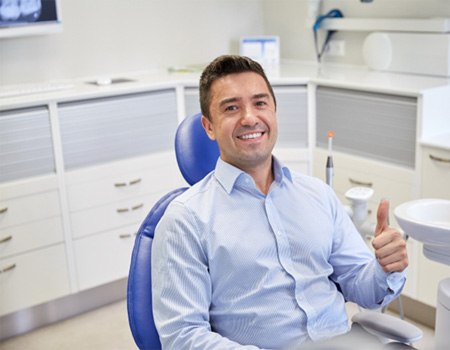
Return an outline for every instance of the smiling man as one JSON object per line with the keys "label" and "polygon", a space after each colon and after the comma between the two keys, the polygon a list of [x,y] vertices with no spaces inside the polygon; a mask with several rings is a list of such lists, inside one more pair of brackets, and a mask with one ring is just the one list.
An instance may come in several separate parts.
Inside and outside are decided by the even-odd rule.
{"label": "smiling man", "polygon": [[276,98],[260,64],[242,56],[221,56],[208,65],[200,78],[200,97],[203,127],[210,138],[217,140],[220,154],[215,170],[171,203],[156,230],[152,253],[152,275],[154,316],[163,349],[202,349],[206,350],[245,349],[291,349],[305,343],[327,339],[349,332],[344,300],[352,301],[366,308],[380,307],[390,302],[400,293],[405,281],[404,270],[408,263],[405,243],[399,232],[388,226],[388,201],[380,204],[374,242],[375,256],[366,246],[331,188],[318,179],[293,172],[272,155],[277,137]]}

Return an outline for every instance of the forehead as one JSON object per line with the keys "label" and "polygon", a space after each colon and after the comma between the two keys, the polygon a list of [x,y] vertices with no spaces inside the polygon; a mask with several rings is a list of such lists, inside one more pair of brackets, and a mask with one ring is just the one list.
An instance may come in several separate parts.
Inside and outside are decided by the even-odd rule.
{"label": "forehead", "polygon": [[242,98],[264,93],[269,94],[269,90],[263,77],[256,73],[252,72],[245,72],[243,73],[235,73],[224,76],[214,81],[211,87],[211,92],[212,102],[219,102],[223,99],[234,98]]}

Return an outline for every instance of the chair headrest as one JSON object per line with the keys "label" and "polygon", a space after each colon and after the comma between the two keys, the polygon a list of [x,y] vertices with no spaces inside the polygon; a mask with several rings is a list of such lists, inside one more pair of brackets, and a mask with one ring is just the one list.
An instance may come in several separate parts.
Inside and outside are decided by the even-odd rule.
{"label": "chair headrest", "polygon": [[220,154],[217,142],[209,139],[201,123],[202,114],[200,113],[183,120],[178,127],[175,138],[175,148],[176,156],[179,168],[185,180],[191,185],[199,181],[215,168],[218,159]]}

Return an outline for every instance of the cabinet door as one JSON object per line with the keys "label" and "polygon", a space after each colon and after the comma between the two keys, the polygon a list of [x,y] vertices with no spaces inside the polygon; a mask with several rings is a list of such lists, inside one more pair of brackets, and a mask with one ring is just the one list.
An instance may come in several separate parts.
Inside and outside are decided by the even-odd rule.
{"label": "cabinet door", "polygon": [[134,240],[135,235],[140,224],[123,227],[96,235],[86,237],[75,241],[74,244],[77,271],[78,285],[81,290],[104,284],[127,276],[129,271],[129,267]]}
{"label": "cabinet door", "polygon": [[422,198],[437,198],[450,199],[450,150],[447,150],[429,147],[424,147],[422,151]]}
{"label": "cabinet door", "polygon": [[[450,199],[450,151],[432,147],[422,147],[422,185],[421,198],[435,198]],[[419,272],[418,299],[421,301],[436,307],[438,284],[442,279],[450,277],[450,267],[430,260],[423,255],[422,251],[419,258]]]}
{"label": "cabinet door", "polygon": [[0,297],[0,315],[6,314],[52,300],[70,293],[69,284],[64,245],[60,244],[5,259],[0,259]]}
{"label": "cabinet door", "polygon": [[172,149],[174,137],[177,125],[177,112],[176,95],[174,89],[158,91],[67,103],[60,104],[59,112],[61,135],[65,167],[69,170],[86,166],[90,166],[108,162]]}
{"label": "cabinet door", "polygon": [[326,149],[328,142],[327,133],[330,129],[334,131],[333,148],[346,153],[407,167],[413,169],[415,164],[416,121],[417,111],[417,98],[356,91],[336,88],[318,87],[317,92],[317,112],[316,121],[317,125],[316,134],[317,146]]}
{"label": "cabinet door", "polygon": [[37,107],[34,108],[0,111],[0,183],[15,180],[41,175],[55,173],[55,168],[49,114],[47,107]]}

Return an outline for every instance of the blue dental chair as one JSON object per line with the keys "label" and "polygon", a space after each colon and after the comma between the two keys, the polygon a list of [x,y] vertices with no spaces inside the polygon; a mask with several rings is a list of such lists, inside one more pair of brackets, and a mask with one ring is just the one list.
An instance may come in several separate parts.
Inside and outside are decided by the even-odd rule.
{"label": "blue dental chair", "polygon": [[[152,313],[151,260],[151,251],[155,228],[170,202],[188,188],[184,187],[173,190],[165,195],[156,203],[139,228],[132,254],[128,281],[127,298],[127,303],[129,323],[135,342],[140,349],[151,350],[160,350],[161,346]],[[216,142],[209,139],[201,124],[201,113],[185,119],[178,127],[175,139],[175,149],[178,165],[183,176],[189,185],[193,185],[214,169],[219,155],[219,150]],[[354,316],[352,321],[359,324],[373,334],[402,343],[411,343],[421,338],[422,334],[421,330],[400,319],[388,315],[375,312],[363,311]]]}
{"label": "blue dental chair", "polygon": [[[139,228],[132,253],[127,292],[127,303],[129,323],[135,341],[139,349],[152,350],[160,350],[161,346],[154,323],[152,311],[151,280],[151,267],[150,269],[152,243],[156,226],[171,201],[185,191],[188,187],[182,187],[174,190],[165,195],[156,203]],[[178,127],[175,138],[175,149],[178,166],[184,178],[189,185],[193,185],[214,169],[219,155],[219,150],[216,142],[209,139],[201,124],[201,113],[185,119]]]}

